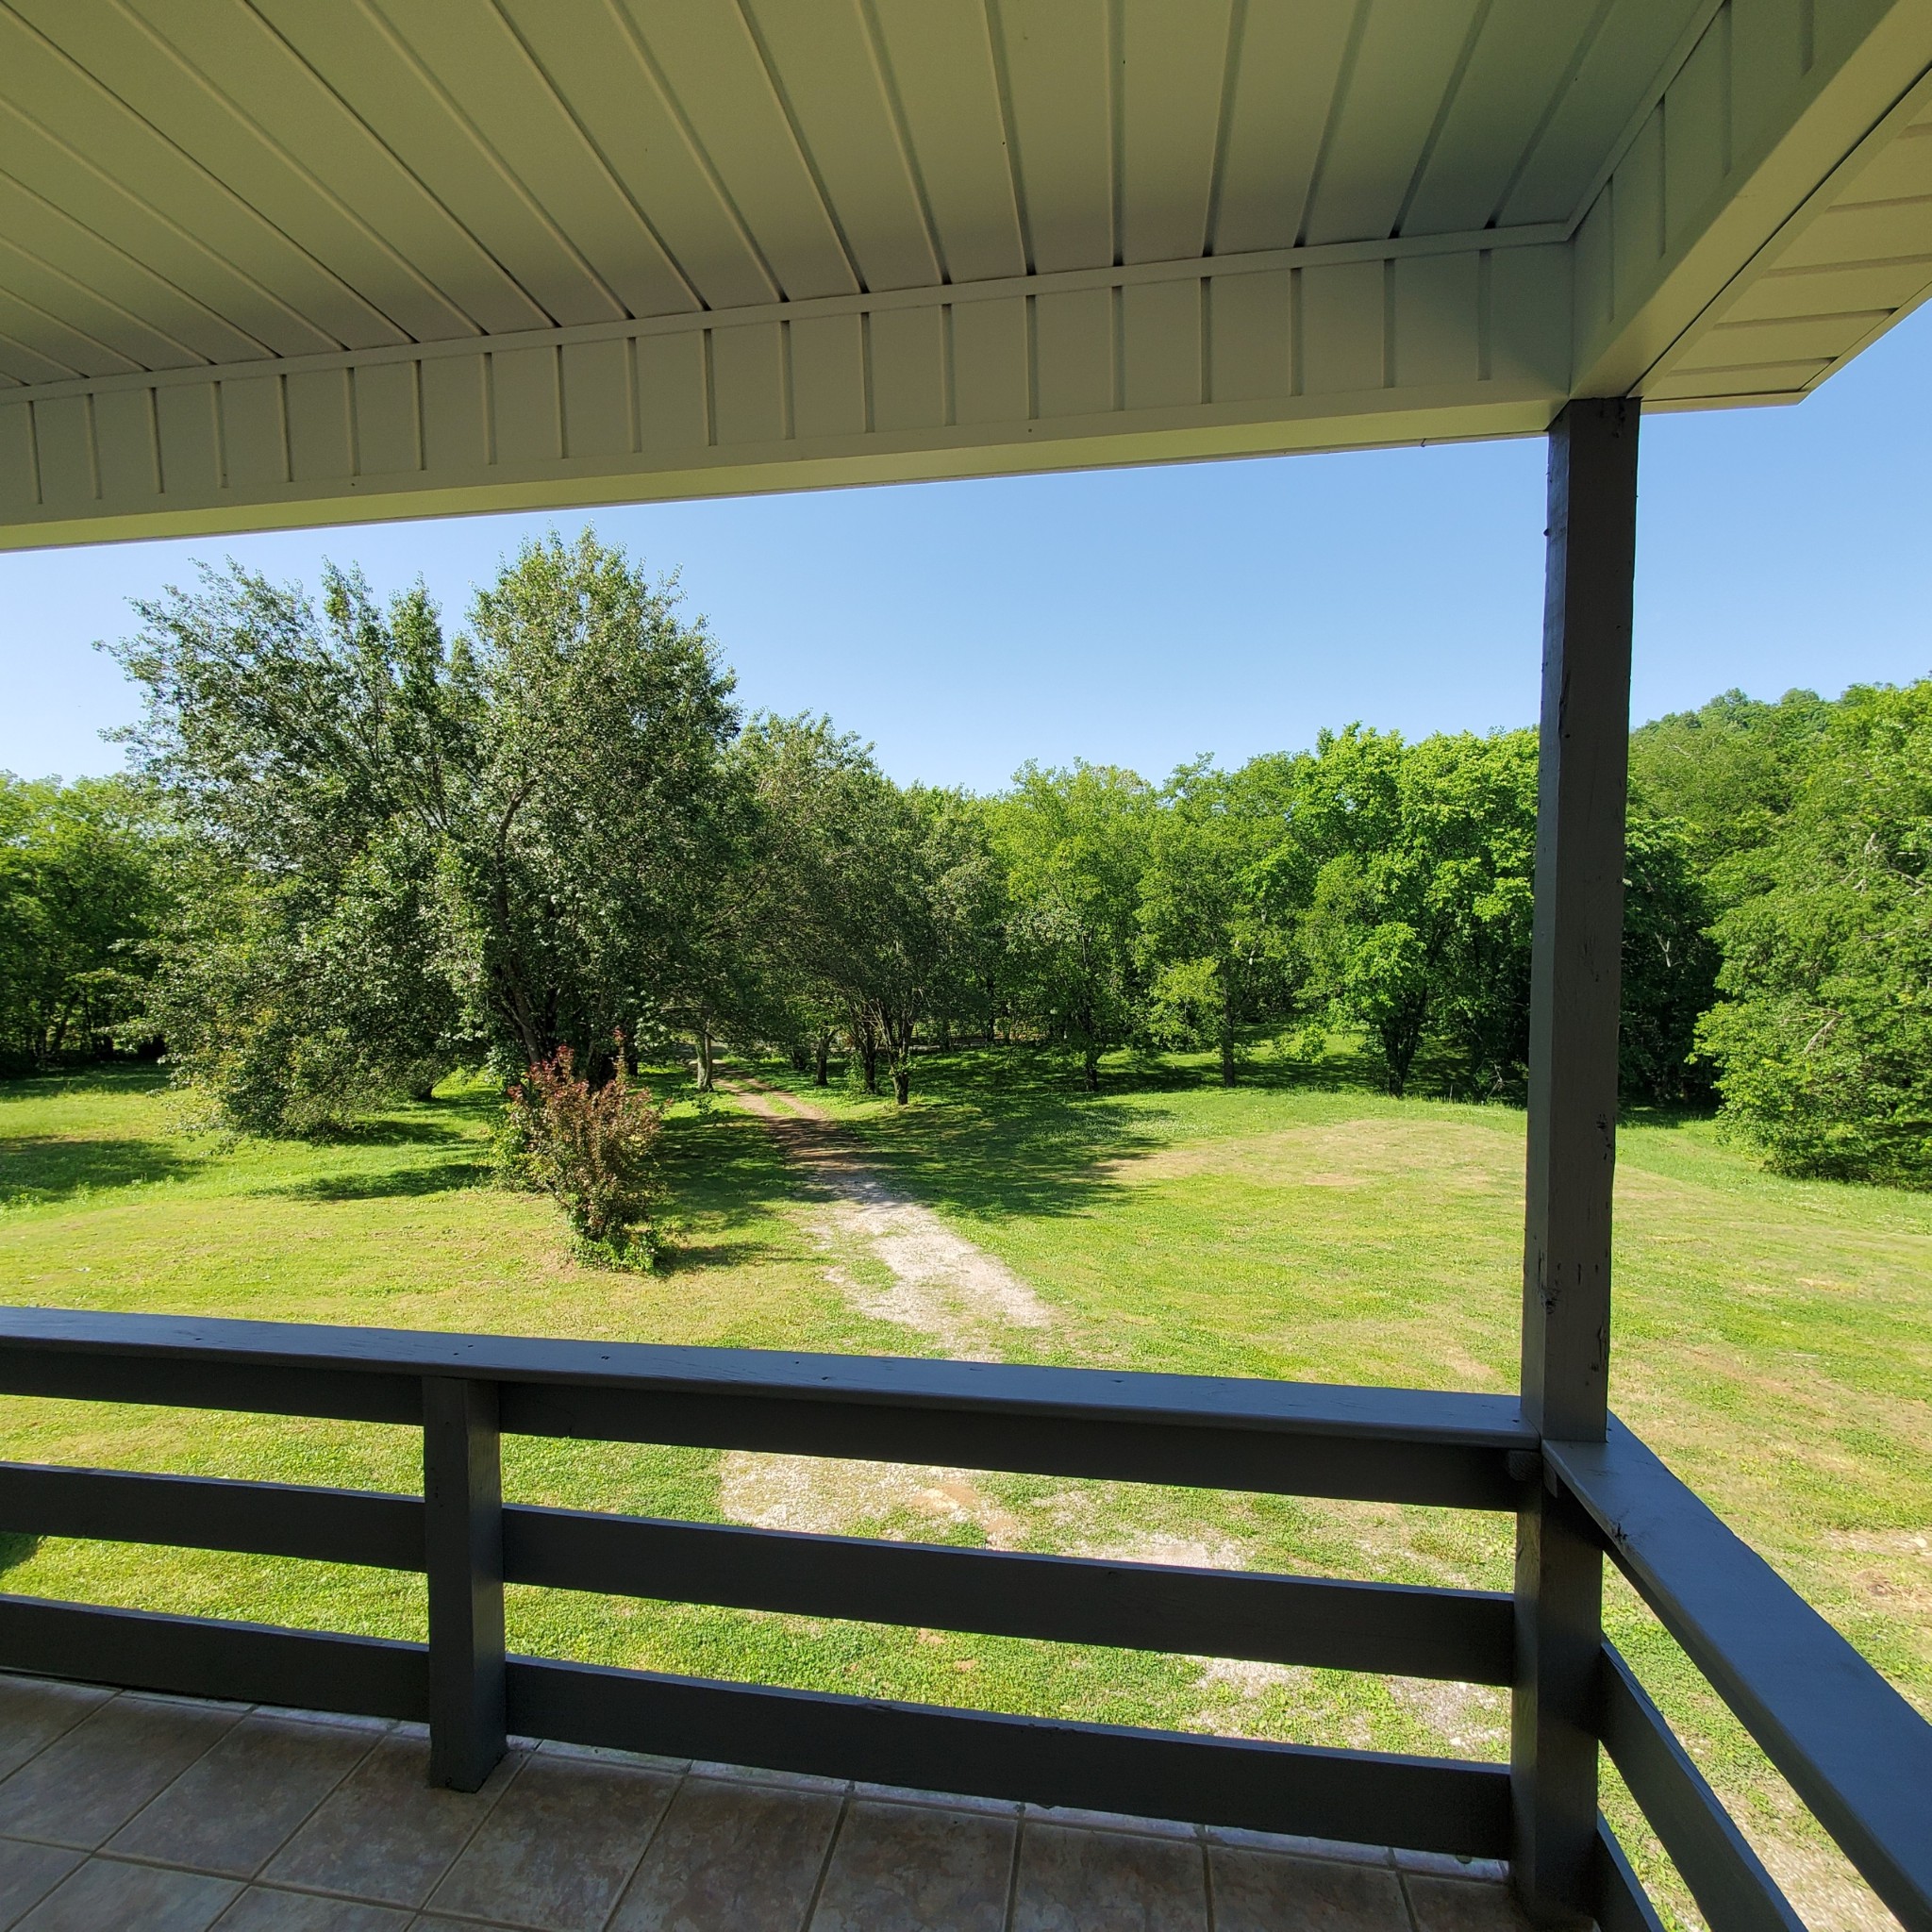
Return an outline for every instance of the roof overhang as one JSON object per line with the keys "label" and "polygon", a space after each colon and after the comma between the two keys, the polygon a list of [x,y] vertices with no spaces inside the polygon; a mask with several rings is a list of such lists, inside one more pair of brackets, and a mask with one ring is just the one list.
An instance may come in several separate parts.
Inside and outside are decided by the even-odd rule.
{"label": "roof overhang", "polygon": [[1571,395],[1635,393],[1669,408],[1796,400],[1932,290],[1932,0],[32,0],[0,6],[0,547],[1537,433]]}

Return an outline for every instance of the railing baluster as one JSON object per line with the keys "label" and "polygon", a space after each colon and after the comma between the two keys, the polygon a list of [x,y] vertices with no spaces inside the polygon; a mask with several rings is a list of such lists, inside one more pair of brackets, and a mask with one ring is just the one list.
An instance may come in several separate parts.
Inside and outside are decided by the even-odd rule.
{"label": "railing baluster", "polygon": [[425,1550],[429,1607],[430,1782],[461,1791],[479,1789],[506,1749],[505,1640],[498,1400],[495,1383],[426,1375],[423,1382]]}

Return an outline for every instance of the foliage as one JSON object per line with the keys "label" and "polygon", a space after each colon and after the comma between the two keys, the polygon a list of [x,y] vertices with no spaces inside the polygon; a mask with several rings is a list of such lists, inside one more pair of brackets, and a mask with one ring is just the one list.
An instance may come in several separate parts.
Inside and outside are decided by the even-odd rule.
{"label": "foliage", "polygon": [[567,1044],[530,1067],[525,1079],[508,1089],[506,1107],[511,1166],[517,1177],[557,1201],[584,1250],[617,1263],[649,1268],[657,1247],[652,1215],[660,1191],[655,1156],[663,1119],[648,1090],[631,1085],[620,1037],[608,1078],[596,1085],[576,1072],[573,1051]]}
{"label": "foliage", "polygon": [[1278,756],[1255,758],[1230,774],[1203,759],[1176,770],[1163,791],[1151,825],[1138,912],[1142,963],[1151,974],[1146,1018],[1149,1034],[1162,1045],[1213,1044],[1224,1085],[1237,1079],[1237,1043],[1244,1027],[1289,1010],[1305,964],[1292,946],[1292,928],[1283,921],[1269,861],[1291,837],[1296,785],[1307,762]]}
{"label": "foliage", "polygon": [[1786,1173],[1932,1186],[1932,679],[1902,690],[1853,688],[1810,741],[1790,808],[1757,853],[1736,856],[1724,873],[1730,905],[1714,928],[1724,958],[1717,981],[1724,999],[1704,1020],[1698,1038],[1717,1063],[1725,1121]]}
{"label": "foliage", "polygon": [[1050,1037],[1071,1043],[1078,1054],[1086,1091],[1097,1091],[1100,1057],[1136,1032],[1145,972],[1139,938],[1139,909],[1157,798],[1151,787],[1129,770],[1078,762],[1069,770],[1051,771],[1030,764],[1023,768],[994,822],[994,839],[1015,904],[1009,933],[1026,999]]}
{"label": "foliage", "polygon": [[1338,1018],[1364,1028],[1378,1048],[1390,1093],[1404,1094],[1424,1042],[1434,1040],[1459,1089],[1478,1096],[1512,1086],[1526,1056],[1530,911],[1534,870],[1536,745],[1532,732],[1430,738],[1410,748],[1396,735],[1354,728],[1323,736],[1302,774],[1298,822],[1303,852],[1275,872],[1312,872],[1303,933],[1313,990],[1327,998]]}
{"label": "foliage", "polygon": [[65,1060],[95,1057],[110,1048],[140,1012],[147,963],[142,950],[166,915],[168,828],[157,802],[125,778],[25,781],[0,773],[0,1067],[48,1069]]}

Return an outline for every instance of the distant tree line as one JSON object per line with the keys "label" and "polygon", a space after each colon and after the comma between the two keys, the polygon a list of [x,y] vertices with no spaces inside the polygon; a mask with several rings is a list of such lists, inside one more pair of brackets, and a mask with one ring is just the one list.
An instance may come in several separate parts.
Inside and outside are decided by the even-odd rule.
{"label": "distant tree line", "polygon": [[[316,1132],[479,1062],[517,1078],[565,1050],[593,1088],[625,1060],[688,1052],[705,1087],[721,1048],[782,1050],[822,1082],[839,1058],[868,1090],[909,1097],[922,1052],[973,1041],[1058,1052],[1090,1091],[1115,1048],[1206,1048],[1230,1085],[1262,1039],[1309,1057],[1355,1041],[1388,1091],[1514,1097],[1525,1075],[1536,793],[1535,732],[1402,738],[1357,725],[1228,772],[1202,759],[1158,785],[1117,766],[1027,767],[998,795],[892,782],[861,743],[821,719],[742,714],[713,640],[623,555],[590,537],[527,546],[449,632],[422,588],[379,605],[356,572],[328,571],[318,602],[234,566],[139,607],[141,631],[112,649],[146,694],[125,779],[6,787],[0,833],[0,1049],[23,1068],[148,1040],[240,1129]],[[1921,1184],[1932,1178],[1932,683],[1758,704],[1735,693],[1633,734],[1622,1072],[1627,1099],[1678,1108],[1710,1102],[1786,1171]]]}

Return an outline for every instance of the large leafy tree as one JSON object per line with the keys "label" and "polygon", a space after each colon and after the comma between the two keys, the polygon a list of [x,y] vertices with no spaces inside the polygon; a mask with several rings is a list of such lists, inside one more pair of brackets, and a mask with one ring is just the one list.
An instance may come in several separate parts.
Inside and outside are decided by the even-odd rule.
{"label": "large leafy tree", "polygon": [[1150,828],[1139,915],[1143,958],[1151,974],[1149,1023],[1155,1037],[1178,1044],[1204,1041],[1217,1048],[1223,1084],[1235,1085],[1238,1071],[1236,1046],[1241,1027],[1285,1010],[1298,974],[1291,924],[1281,916],[1280,872],[1269,865],[1291,835],[1301,761],[1273,755],[1254,759],[1230,774],[1203,759],[1178,769],[1165,787]]}
{"label": "large leafy tree", "polygon": [[93,1056],[108,1047],[140,1009],[145,978],[144,951],[166,910],[168,831],[153,799],[124,778],[24,781],[0,773],[0,1061],[44,1070],[67,1058]]}
{"label": "large leafy tree", "polygon": [[674,595],[589,534],[529,545],[475,602],[471,637],[449,638],[421,586],[379,608],[358,574],[327,571],[321,603],[233,566],[139,608],[144,628],[115,650],[148,699],[131,741],[137,767],[170,797],[195,840],[183,914],[158,977],[155,1008],[183,1074],[210,1089],[236,1125],[292,1132],[342,1121],[387,1091],[421,1090],[458,1054],[484,1050],[519,1070],[568,1046],[592,1071],[608,1064],[615,1033],[659,1022],[691,980],[702,930],[691,916],[733,827],[718,768],[738,720],[709,639],[676,617]]}
{"label": "large leafy tree", "polygon": [[1153,788],[1130,770],[1081,763],[1064,771],[1024,766],[995,822],[996,840],[1015,905],[1009,929],[1012,950],[1037,1015],[1051,1037],[1064,1040],[1078,1052],[1085,1088],[1095,1092],[1102,1053],[1132,1038],[1141,1023],[1144,980],[1139,911],[1157,797]]}
{"label": "large leafy tree", "polygon": [[1754,852],[1737,855],[1725,871],[1727,908],[1714,928],[1724,958],[1717,981],[1724,997],[1700,1027],[1700,1041],[1716,1061],[1725,1119],[1785,1172],[1922,1186],[1932,1184],[1932,679],[1903,689],[1856,688],[1846,693],[1810,742],[1791,804],[1771,836]]}
{"label": "large leafy tree", "polygon": [[1535,833],[1536,752],[1533,733],[1440,736],[1407,747],[1397,735],[1354,727],[1324,736],[1301,778],[1298,865],[1314,867],[1303,938],[1314,988],[1325,994],[1338,1017],[1361,1028],[1378,1051],[1388,1091],[1403,1094],[1425,1041],[1434,1041],[1465,1091],[1489,1092],[1515,1079],[1526,1049],[1528,961]]}

